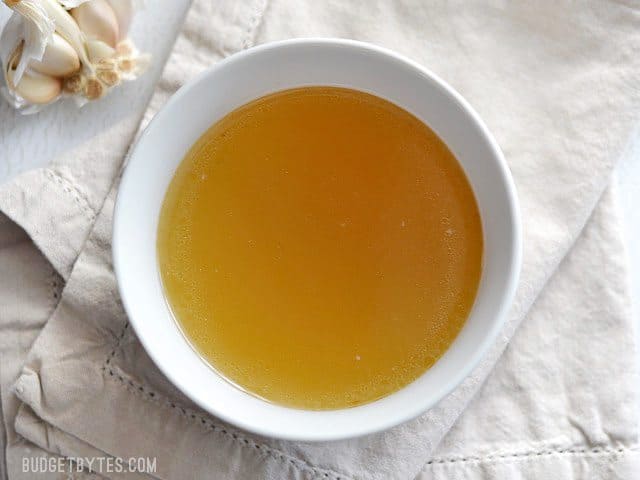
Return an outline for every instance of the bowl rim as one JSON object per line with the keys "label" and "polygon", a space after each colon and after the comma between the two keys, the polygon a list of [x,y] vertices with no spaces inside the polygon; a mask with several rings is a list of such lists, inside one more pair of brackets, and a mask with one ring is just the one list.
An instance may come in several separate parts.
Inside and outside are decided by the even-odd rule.
{"label": "bowl rim", "polygon": [[[121,182],[119,186],[113,214],[112,247],[113,266],[119,293],[128,320],[145,350],[155,365],[170,382],[200,407],[226,422],[259,435],[293,441],[329,441],[353,438],[385,430],[413,419],[430,409],[452,392],[478,365],[489,349],[495,342],[505,323],[517,289],[522,263],[522,229],[519,202],[514,181],[501,149],[483,121],[470,104],[463,97],[436,74],[414,61],[389,49],[365,42],[347,39],[310,37],[290,39],[267,43],[237,52],[219,61],[196,76],[176,91],[157,113],[138,138],[126,157]],[[509,275],[506,281],[506,287],[495,313],[495,320],[463,368],[457,371],[429,402],[415,401],[413,407],[392,417],[369,424],[363,424],[346,433],[334,434],[328,431],[311,431],[292,433],[283,428],[279,430],[248,422],[202,401],[191,393],[184,383],[165,368],[164,361],[151,346],[152,341],[140,332],[141,320],[132,315],[132,304],[135,300],[123,289],[125,243],[120,229],[122,212],[125,208],[122,192],[127,191],[133,179],[127,166],[129,160],[135,156],[138,146],[149,134],[156,123],[162,122],[165,115],[173,105],[180,103],[190,90],[227,65],[263,52],[285,48],[296,48],[301,46],[322,48],[327,46],[363,50],[375,55],[381,55],[404,65],[421,74],[463,110],[465,114],[475,125],[487,144],[499,170],[500,180],[507,194],[511,229],[512,249],[508,262]],[[331,411],[349,411],[346,408]]]}

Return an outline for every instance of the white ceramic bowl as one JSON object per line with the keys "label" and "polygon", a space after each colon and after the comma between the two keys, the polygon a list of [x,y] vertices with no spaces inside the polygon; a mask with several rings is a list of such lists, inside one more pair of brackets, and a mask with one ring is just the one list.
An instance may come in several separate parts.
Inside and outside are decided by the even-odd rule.
{"label": "white ceramic bowl", "polygon": [[[267,44],[238,53],[218,63],[178,91],[158,114],[135,146],[121,183],[114,217],[113,258],[121,296],[132,325],[148,353],[164,374],[193,401],[214,415],[239,427],[267,436],[307,441],[344,439],[386,429],[413,418],[435,405],[468,375],[494,341],[504,322],[516,288],[521,262],[520,220],[514,184],[499,147],[479,117],[462,97],[436,76],[415,63],[392,52],[372,45],[351,41],[323,39],[302,39]],[[159,213],[166,190],[177,167],[192,144],[219,118],[251,100],[275,91],[307,85],[327,85],[349,87],[380,96],[404,108],[429,125],[445,142],[462,165],[475,193],[481,215],[484,233],[484,265],[476,301],[465,326],[443,357],[417,380],[394,394],[359,407],[331,411],[310,411],[293,409],[271,404],[241,391],[212,370],[187,343],[179,330],[165,301],[159,275],[156,254],[156,236]]]}

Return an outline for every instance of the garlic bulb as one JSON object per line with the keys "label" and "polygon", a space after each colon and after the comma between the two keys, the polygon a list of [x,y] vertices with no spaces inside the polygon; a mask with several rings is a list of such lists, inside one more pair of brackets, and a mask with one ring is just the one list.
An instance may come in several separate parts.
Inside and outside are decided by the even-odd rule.
{"label": "garlic bulb", "polygon": [[15,12],[4,29],[0,38],[0,58],[6,86],[0,90],[13,106],[25,113],[32,113],[62,97],[73,97],[79,105],[103,96],[124,81],[135,80],[149,65],[149,56],[140,54],[127,36],[137,0],[3,0]]}

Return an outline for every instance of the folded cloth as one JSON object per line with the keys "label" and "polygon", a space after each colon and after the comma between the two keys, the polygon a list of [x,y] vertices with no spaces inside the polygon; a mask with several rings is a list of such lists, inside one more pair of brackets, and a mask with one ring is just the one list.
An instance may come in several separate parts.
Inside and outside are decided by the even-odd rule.
{"label": "folded cloth", "polygon": [[[118,298],[110,261],[110,232],[115,186],[99,209],[92,187],[75,181],[82,176],[61,164],[16,180],[0,191],[0,208],[24,229],[66,283],[58,304],[30,351],[14,390],[23,403],[14,422],[16,431],[42,449],[67,456],[157,457],[157,478],[402,478],[611,478],[629,478],[638,467],[633,376],[633,349],[624,262],[614,212],[608,193],[593,212],[637,119],[640,94],[634,82],[640,72],[640,8],[616,2],[543,2],[520,4],[509,2],[367,2],[257,1],[244,2],[196,0],[147,114],[147,119],[176,87],[220,57],[256,43],[303,34],[341,36],[373,41],[397,49],[438,72],[471,101],[495,134],[504,151],[518,186],[525,226],[525,252],[522,279],[509,322],[495,346],[469,378],[437,406],[418,419],[386,432],[350,441],[315,444],[278,441],[240,432],[199,410],[165,380],[145,354],[128,325]],[[28,295],[19,288],[16,307],[1,319],[5,344],[19,328]],[[526,325],[470,409],[460,417],[525,315]],[[75,157],[75,166],[89,172],[95,163],[88,149]],[[3,391],[3,415],[10,420],[17,402]],[[48,313],[44,302],[35,302],[34,325],[42,324]],[[25,262],[35,262],[36,251],[27,239]],[[104,191],[113,178],[104,173],[97,190]],[[125,135],[116,124],[112,138],[118,142]],[[111,477],[149,476],[101,471]],[[113,154],[111,170],[116,173],[121,158]]]}
{"label": "folded cloth", "polygon": [[634,321],[628,302],[629,294],[623,273],[627,264],[618,228],[617,212],[612,193],[608,189],[575,245],[553,275],[487,380],[472,402],[445,437],[416,480],[463,478],[520,479],[635,479],[640,472],[640,452],[638,448],[637,373],[635,369]]}

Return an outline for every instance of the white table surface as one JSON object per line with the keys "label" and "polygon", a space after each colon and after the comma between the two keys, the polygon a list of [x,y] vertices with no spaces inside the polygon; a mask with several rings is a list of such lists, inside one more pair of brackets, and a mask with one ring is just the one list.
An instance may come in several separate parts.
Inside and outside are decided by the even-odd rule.
{"label": "white table surface", "polygon": [[[161,67],[170,50],[190,0],[147,0],[148,7],[137,14],[133,25],[131,35],[143,51],[149,52],[155,57],[151,70],[135,82],[124,85],[106,98],[86,106],[79,112],[71,102],[56,105],[34,116],[21,116],[12,111],[5,101],[0,100],[0,184],[26,170],[46,165],[51,158],[70,149],[96,134],[122,117],[133,108],[142,108],[146,97],[143,93],[150,91],[161,73]],[[623,231],[629,255],[633,308],[638,327],[636,331],[637,345],[640,345],[640,130],[634,141],[630,141],[628,152],[622,158],[614,180],[618,186],[618,196],[622,214]],[[8,19],[10,12],[0,1],[0,26]],[[640,366],[640,349],[637,360]]]}

